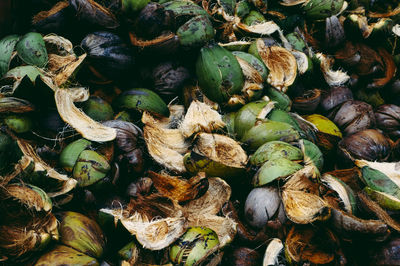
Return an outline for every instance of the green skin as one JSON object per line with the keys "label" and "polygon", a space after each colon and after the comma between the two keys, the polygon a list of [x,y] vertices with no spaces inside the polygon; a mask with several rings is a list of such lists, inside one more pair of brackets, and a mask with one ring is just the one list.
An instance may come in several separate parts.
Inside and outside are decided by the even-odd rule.
{"label": "green skin", "polygon": [[109,164],[105,158],[94,151],[88,150],[83,150],[80,154],[76,163],[73,170],[73,178],[77,180],[80,187],[85,187],[93,184],[99,181],[105,177],[111,168]]}
{"label": "green skin", "polygon": [[199,172],[205,172],[207,176],[212,177],[219,177],[229,179],[234,177],[243,176],[246,171],[244,167],[240,168],[226,165],[221,162],[217,162],[210,159],[204,156],[194,152],[186,154],[183,159],[186,170],[191,174],[195,174]]}
{"label": "green skin", "polygon": [[292,32],[285,36],[290,44],[294,47],[293,48],[299,51],[305,51],[306,47],[306,43],[304,41],[296,32]]}
{"label": "green skin", "polygon": [[119,95],[113,104],[116,108],[121,109],[148,111],[167,117],[169,117],[169,111],[168,107],[164,101],[154,92],[150,90],[146,89],[138,88],[140,89],[134,89],[125,91]]}
{"label": "green skin", "polygon": [[122,0],[122,11],[127,14],[129,15],[134,14],[138,12],[144,8],[150,1],[151,0]]}
{"label": "green skin", "polygon": [[250,164],[256,166],[260,166],[269,160],[276,158],[284,158],[292,161],[299,160],[303,160],[303,155],[302,151],[298,148],[291,145],[285,142],[279,141],[271,141],[264,144],[256,150],[256,151],[250,158]]}
{"label": "green skin", "polygon": [[208,13],[203,8],[196,4],[190,1],[180,0],[173,0],[175,1],[170,1],[163,4],[163,6],[165,10],[172,11],[177,19],[177,17],[196,16],[201,15],[208,16]]}
{"label": "green skin", "polygon": [[266,95],[269,97],[271,101],[275,101],[276,102],[275,107],[279,109],[287,112],[290,111],[292,103],[289,97],[285,94],[271,87],[270,87],[266,89]]}
{"label": "green skin", "polygon": [[304,155],[304,159],[305,163],[311,162],[314,166],[316,166],[321,172],[323,167],[324,162],[323,155],[318,146],[316,145],[312,142],[305,139],[302,139],[302,148]]}
{"label": "green skin", "polygon": [[245,52],[239,51],[235,51],[231,53],[244,60],[257,70],[263,79],[263,81],[266,81],[268,74],[269,71],[268,70],[264,64],[263,62],[253,55]]}
{"label": "green skin", "polygon": [[214,37],[214,29],[211,22],[207,16],[201,15],[192,18],[179,28],[176,33],[179,38],[180,44],[186,47],[198,47],[204,45],[208,41],[212,40]]}
{"label": "green skin", "polygon": [[336,14],[340,11],[343,5],[344,1],[345,0],[311,0],[303,7],[303,11],[305,12],[307,18],[313,20],[321,20]]}
{"label": "green skin", "polygon": [[249,26],[253,25],[254,24],[259,24],[263,23],[267,21],[263,15],[260,12],[253,10],[244,18],[243,23]]}
{"label": "green skin", "polygon": [[400,199],[400,188],[387,176],[383,173],[378,170],[366,166],[362,168],[362,179],[367,186],[376,191],[386,193],[399,199]]}
{"label": "green skin", "polygon": [[134,250],[137,248],[135,242],[133,241],[127,244],[118,251],[118,254],[121,259],[128,261],[132,258]]}
{"label": "green skin", "polygon": [[105,243],[103,233],[100,227],[95,221],[90,219],[84,215],[76,212],[69,212],[71,211],[62,213],[60,220],[59,230],[60,236],[60,243],[73,248],[78,251],[88,255],[94,258],[100,258],[103,254]]}
{"label": "green skin", "polygon": [[253,127],[243,135],[242,142],[246,143],[250,150],[255,150],[265,143],[269,141],[274,141],[278,140],[286,142],[292,142],[298,140],[300,137],[299,133],[289,124],[275,121],[267,120],[260,124]]}
{"label": "green skin", "polygon": [[83,105],[83,111],[90,117],[94,120],[97,121],[102,121],[111,120],[113,117],[113,110],[110,104],[98,97],[90,97]]}
{"label": "green skin", "polygon": [[16,35],[9,35],[0,40],[0,52],[1,50],[0,59],[0,77],[1,77],[7,72],[9,68],[9,64],[11,60],[12,54],[17,43],[19,39],[20,38]]}
{"label": "green skin", "polygon": [[196,63],[196,72],[202,92],[211,100],[221,104],[226,103],[233,94],[240,94],[244,83],[244,77],[240,65],[233,54],[224,48],[216,44],[212,44],[206,46],[201,49],[200,54]]}
{"label": "green skin", "polygon": [[280,178],[284,178],[294,173],[303,168],[301,165],[285,158],[273,158],[263,164],[256,174],[254,176],[252,182],[252,186],[257,187],[262,186]]}
{"label": "green skin", "polygon": [[100,265],[95,258],[93,258],[75,250],[75,249],[62,245],[57,245],[55,248],[41,256],[35,265],[38,266],[46,266],[54,264],[59,265],[87,265],[96,266]]}
{"label": "green skin", "polygon": [[5,124],[12,130],[17,133],[25,133],[31,131],[33,127],[33,123],[31,119],[29,117],[22,115],[10,115],[5,118],[4,119]]}
{"label": "green skin", "polygon": [[26,76],[30,79],[31,82],[35,82],[35,81],[37,77],[42,75],[38,69],[36,67],[32,66],[19,66],[21,67],[17,67],[10,70],[5,74],[4,78],[8,78],[21,79]]}
{"label": "green skin", "polygon": [[[170,253],[169,253],[171,261],[174,263],[186,266],[191,266],[208,256],[209,251],[211,250],[219,244],[219,240],[216,233],[210,229],[201,227],[190,227],[187,231],[180,239],[177,244],[173,245],[170,249]],[[189,253],[186,259],[183,258],[185,253],[189,252]]]}
{"label": "green skin", "polygon": [[226,125],[227,134],[233,138],[235,138],[235,131],[234,129],[235,125],[235,121],[236,113],[235,112],[231,112],[223,115],[222,119]]}
{"label": "green skin", "polygon": [[393,196],[386,193],[381,192],[374,190],[369,187],[365,187],[364,190],[370,198],[376,202],[382,207],[389,210],[395,211],[399,211],[400,209],[400,200],[397,198]]}
{"label": "green skin", "polygon": [[67,145],[63,150],[60,155],[59,162],[60,162],[60,166],[64,168],[67,172],[72,172],[74,166],[81,152],[88,148],[91,144],[91,142],[85,139],[79,139]]}
{"label": "green skin", "polygon": [[246,0],[241,0],[243,1],[238,2],[236,6],[236,16],[239,16],[237,17],[242,18],[249,14],[251,10],[251,8],[249,4]]}
{"label": "green skin", "polygon": [[38,67],[42,68],[46,66],[48,61],[48,57],[47,52],[43,38],[39,33],[31,32],[26,34],[20,39],[16,45],[16,49],[19,57],[26,63],[32,65],[38,66]]}
{"label": "green skin", "polygon": [[255,102],[251,102],[245,105],[236,113],[235,122],[234,121],[235,127],[235,132],[237,136],[238,139],[241,139],[246,132],[254,126],[257,119],[257,117],[262,110],[268,103],[269,102],[263,101],[257,101]]}

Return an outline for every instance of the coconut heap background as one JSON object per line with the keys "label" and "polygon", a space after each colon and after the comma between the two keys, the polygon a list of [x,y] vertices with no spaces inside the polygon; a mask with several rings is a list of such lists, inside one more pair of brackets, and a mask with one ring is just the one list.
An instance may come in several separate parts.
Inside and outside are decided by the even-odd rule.
{"label": "coconut heap background", "polygon": [[400,81],[397,67],[400,61],[400,4],[395,0],[282,0],[205,0],[201,1],[95,0],[2,1],[0,12],[0,131],[0,265],[244,265],[400,265]]}

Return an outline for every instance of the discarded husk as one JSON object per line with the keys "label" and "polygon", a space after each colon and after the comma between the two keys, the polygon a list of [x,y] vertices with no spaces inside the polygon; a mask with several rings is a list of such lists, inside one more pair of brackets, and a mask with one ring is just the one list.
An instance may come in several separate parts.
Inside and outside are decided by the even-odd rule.
{"label": "discarded husk", "polygon": [[113,128],[107,127],[91,119],[74,105],[74,102],[78,101],[82,101],[88,97],[86,90],[82,88],[72,89],[66,89],[60,88],[55,91],[55,99],[58,111],[61,117],[65,122],[69,124],[85,138],[89,140],[100,142],[104,142],[114,140],[116,137],[116,130]]}
{"label": "discarded husk", "polygon": [[52,202],[48,195],[41,188],[28,184],[14,183],[6,186],[7,193],[12,197],[21,202],[21,204],[25,205],[27,209],[35,209],[37,212],[42,211],[49,212],[52,208]]}
{"label": "discarded husk", "polygon": [[275,121],[267,120],[253,127],[245,133],[241,141],[248,145],[249,149],[255,150],[265,143],[269,141],[278,141],[276,140],[287,142],[292,142],[300,139],[299,133],[290,125],[286,123]]}
{"label": "discarded husk", "polygon": [[93,0],[85,0],[87,1],[79,0],[70,0],[69,2],[72,7],[76,10],[76,16],[84,23],[89,23],[103,27],[109,29],[114,29],[118,27],[119,23],[116,18],[114,14],[108,9],[104,7],[99,3]]}
{"label": "discarded husk", "polygon": [[60,223],[59,228],[60,238],[60,242],[65,245],[73,248],[83,253],[95,258],[99,258],[102,256],[105,245],[105,241],[102,230],[97,223],[93,220],[79,213],[75,212],[68,211],[61,214],[59,218]]}
{"label": "discarded husk", "polygon": [[328,219],[330,216],[330,209],[326,201],[321,198],[318,194],[318,189],[314,186],[317,185],[308,179],[314,175],[315,175],[313,166],[307,166],[298,171],[292,176],[289,179],[283,187],[282,194],[282,199],[287,217],[293,222],[301,224],[307,224],[319,220],[323,221]]}
{"label": "discarded husk", "polygon": [[264,256],[263,261],[263,266],[267,266],[276,265],[277,261],[279,264],[279,257],[284,248],[284,246],[282,242],[279,238],[273,238],[267,246]]}
{"label": "discarded husk", "polygon": [[275,107],[287,112],[290,111],[292,104],[292,102],[288,95],[272,87],[268,87],[270,88],[266,88],[266,94],[270,100],[275,102]]}
{"label": "discarded husk", "polygon": [[376,202],[383,208],[389,210],[395,211],[399,211],[400,209],[400,199],[389,194],[372,189],[369,187],[365,187],[364,190],[370,198]]}
{"label": "discarded husk", "polygon": [[253,155],[251,155],[249,162],[253,165],[257,166],[261,166],[265,162],[271,159],[280,157],[288,159],[294,161],[303,159],[303,155],[302,151],[298,148],[285,142],[279,141],[271,141],[266,143],[259,147]]}
{"label": "discarded husk", "polygon": [[282,47],[276,46],[267,47],[261,39],[257,39],[257,48],[264,64],[266,65],[270,72],[268,76],[268,83],[274,87],[284,92],[287,90],[287,87],[293,84],[296,78],[297,72],[297,62],[295,58],[289,51]]}
{"label": "discarded husk", "polygon": [[34,163],[34,171],[42,171],[46,173],[46,176],[60,181],[62,184],[61,188],[57,191],[48,192],[47,195],[53,197],[59,196],[67,193],[76,187],[77,181],[65,175],[59,173],[40,158],[35,151],[35,149],[27,142],[21,139],[20,138],[17,142],[20,149],[24,155],[29,161]]}
{"label": "discarded husk", "polygon": [[[190,201],[182,207],[172,201],[172,205],[161,202],[157,203],[157,198],[148,198],[152,201],[146,201],[147,205],[151,204],[157,206],[157,211],[154,215],[160,216],[160,209],[167,212],[168,218],[153,219],[154,217],[149,218],[144,209],[139,205],[134,214],[128,217],[124,214],[123,210],[115,210],[101,209],[102,212],[113,215],[115,219],[119,219],[124,226],[131,234],[135,235],[138,241],[146,248],[153,250],[159,250],[167,247],[178,239],[186,230],[189,226],[205,226],[217,233],[221,247],[232,241],[236,231],[236,224],[231,218],[216,216],[224,204],[229,200],[231,193],[231,188],[226,182],[219,178],[209,178],[209,187],[207,192],[199,198]],[[152,206],[146,206],[147,209]]]}
{"label": "discarded husk", "polygon": [[222,120],[221,116],[218,112],[214,110],[208,105],[199,101],[195,100],[191,104],[188,109],[184,118],[180,126],[180,129],[184,137],[189,137],[196,133],[201,132],[205,132],[210,133],[225,126],[225,124]]}
{"label": "discarded husk", "polygon": [[321,182],[325,185],[331,189],[336,192],[340,200],[340,203],[343,204],[343,208],[347,213],[354,214],[356,211],[357,207],[356,196],[350,187],[344,182],[330,174],[326,173],[321,177]]}
{"label": "discarded husk", "polygon": [[53,82],[58,86],[63,85],[71,76],[78,67],[84,60],[86,58],[86,54],[83,54],[78,57],[74,54],[66,55],[67,56],[62,56],[55,54],[49,54],[48,69],[52,75]]}
{"label": "discarded husk", "polygon": [[283,0],[279,3],[282,5],[287,6],[292,6],[296,5],[303,4],[309,1],[310,0]]}
{"label": "discarded husk", "polygon": [[301,139],[303,140],[300,140],[300,145],[304,155],[304,162],[307,166],[307,164],[311,164],[318,168],[318,170],[322,171],[323,166],[324,162],[323,155],[317,145],[305,139]]}
{"label": "discarded husk", "polygon": [[236,141],[224,135],[204,133],[201,133],[196,136],[195,145],[190,154],[185,155],[184,162],[186,168],[190,173],[205,172],[207,175],[227,178],[234,176],[242,175],[245,171],[245,167],[248,159],[246,153]]}
{"label": "discarded husk", "polygon": [[19,39],[18,35],[9,35],[0,40],[0,50],[2,51],[2,55],[0,55],[0,77],[1,77],[8,71],[13,52],[14,52],[15,45],[16,45]]}
{"label": "discarded husk", "polygon": [[375,162],[363,160],[356,160],[355,163],[357,166],[361,168],[367,166],[383,173],[393,180],[400,188],[400,173],[399,169],[400,165],[400,162],[393,162],[387,163]]}
{"label": "discarded husk", "polygon": [[319,60],[320,60],[320,64],[321,70],[328,85],[333,86],[339,86],[345,84],[350,78],[350,76],[346,73],[340,70],[335,71],[331,69],[334,60],[331,58],[327,57],[321,53],[317,53],[316,55]]}
{"label": "discarded husk", "polygon": [[180,173],[187,172],[183,162],[183,156],[188,150],[190,145],[182,134],[181,130],[174,127],[169,127],[176,123],[180,123],[180,120],[176,121],[175,122],[174,117],[178,117],[179,113],[183,116],[183,106],[178,108],[170,107],[171,114],[170,118],[159,119],[152,116],[148,112],[143,112],[142,121],[145,125],[143,129],[144,137],[149,152],[155,161],[170,170]]}
{"label": "discarded husk", "polygon": [[334,261],[337,252],[339,248],[339,241],[335,235],[328,229],[324,227],[304,226],[293,226],[286,237],[285,246],[285,253],[287,261],[292,264],[301,263],[308,263],[314,265],[322,265],[330,263]]}
{"label": "discarded husk", "polygon": [[170,248],[169,256],[173,263],[182,264],[186,266],[198,265],[198,262],[203,260],[210,255],[209,251],[219,244],[218,237],[215,232],[208,228],[204,227],[190,227],[180,239],[173,245]]}
{"label": "discarded husk", "polygon": [[65,147],[62,151],[59,157],[59,162],[60,166],[64,168],[67,172],[72,172],[72,171],[79,156],[81,152],[88,148],[91,144],[91,142],[85,139],[79,139],[73,142],[72,142]]}
{"label": "discarded husk", "polygon": [[[250,66],[256,70],[261,77],[262,78],[261,82],[266,81],[268,73],[268,71],[266,67],[263,62],[253,55],[245,52],[239,51],[233,51],[232,54],[234,54],[238,60],[239,63],[241,63],[240,59],[239,61],[239,58],[250,64]],[[245,63],[244,66],[247,66]],[[245,75],[246,77],[246,73],[244,73]],[[258,78],[256,75],[254,76]],[[243,70],[243,65],[242,68]]]}
{"label": "discarded husk", "polygon": [[164,196],[173,200],[180,202],[185,202],[197,198],[203,194],[208,188],[208,183],[205,177],[204,173],[200,173],[196,176],[192,177],[189,179],[184,179],[180,177],[163,174],[158,174],[152,171],[149,171],[148,174],[152,181],[155,188]]}
{"label": "discarded husk", "polygon": [[0,98],[0,113],[24,113],[33,111],[35,109],[33,105],[29,102],[26,100],[18,98],[12,97],[2,97],[4,98]]}
{"label": "discarded husk", "polygon": [[62,245],[57,245],[55,248],[41,256],[35,265],[38,266],[44,266],[52,264],[61,265],[91,265],[96,266],[100,265],[96,259],[92,257],[86,255],[72,248]]}
{"label": "discarded husk", "polygon": [[364,236],[369,240],[374,239],[377,241],[382,241],[386,239],[390,235],[390,231],[387,224],[379,220],[364,220],[356,217],[350,214],[334,208],[332,208],[331,211],[332,215],[331,222],[335,229],[343,235],[348,236],[355,235],[359,237]]}
{"label": "discarded husk", "polygon": [[124,263],[126,263],[126,265],[134,265],[138,262],[139,262],[139,258],[140,250],[136,244],[135,241],[131,241],[123,247],[118,251],[118,255],[123,261],[121,265],[125,265]]}
{"label": "discarded husk", "polygon": [[250,26],[240,22],[234,24],[234,30],[243,33],[247,34],[266,35],[270,35],[275,32],[280,30],[279,26],[274,22],[272,21],[266,21],[268,22],[258,23],[251,25]]}
{"label": "discarded husk", "polygon": [[254,176],[252,180],[252,185],[256,187],[265,185],[277,179],[281,179],[289,176],[293,174],[298,170],[302,169],[302,165],[285,158],[279,157],[277,158],[273,158],[264,163],[257,172]]}
{"label": "discarded husk", "polygon": [[95,151],[89,150],[83,150],[79,155],[75,164],[73,171],[73,178],[78,181],[78,186],[83,187],[89,186],[93,184],[102,180],[107,174],[111,167],[107,159],[103,156],[99,154]]}

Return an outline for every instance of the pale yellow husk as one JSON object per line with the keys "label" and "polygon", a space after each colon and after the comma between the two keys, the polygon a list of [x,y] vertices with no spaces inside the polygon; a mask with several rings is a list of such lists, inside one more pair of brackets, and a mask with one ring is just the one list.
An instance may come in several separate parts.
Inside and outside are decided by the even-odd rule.
{"label": "pale yellow husk", "polygon": [[326,81],[330,86],[339,86],[347,82],[350,78],[350,77],[347,73],[340,70],[336,70],[336,71],[332,70],[331,67],[333,64],[333,59],[326,56],[321,53],[317,53],[316,55],[317,57],[320,61],[320,67]]}

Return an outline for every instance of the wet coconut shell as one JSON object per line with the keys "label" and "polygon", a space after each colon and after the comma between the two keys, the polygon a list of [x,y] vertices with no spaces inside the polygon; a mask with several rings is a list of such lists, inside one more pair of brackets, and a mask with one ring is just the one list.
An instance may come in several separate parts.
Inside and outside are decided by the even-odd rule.
{"label": "wet coconut shell", "polygon": [[344,86],[336,86],[331,88],[327,91],[323,91],[321,98],[320,105],[323,111],[327,112],[347,101],[353,99],[353,95],[351,90],[348,87]]}
{"label": "wet coconut shell", "polygon": [[339,143],[339,153],[346,158],[351,160],[356,159],[363,159],[369,161],[386,161],[390,155],[391,149],[390,144],[384,135],[377,130],[373,129],[367,129],[346,137],[342,139]]}

